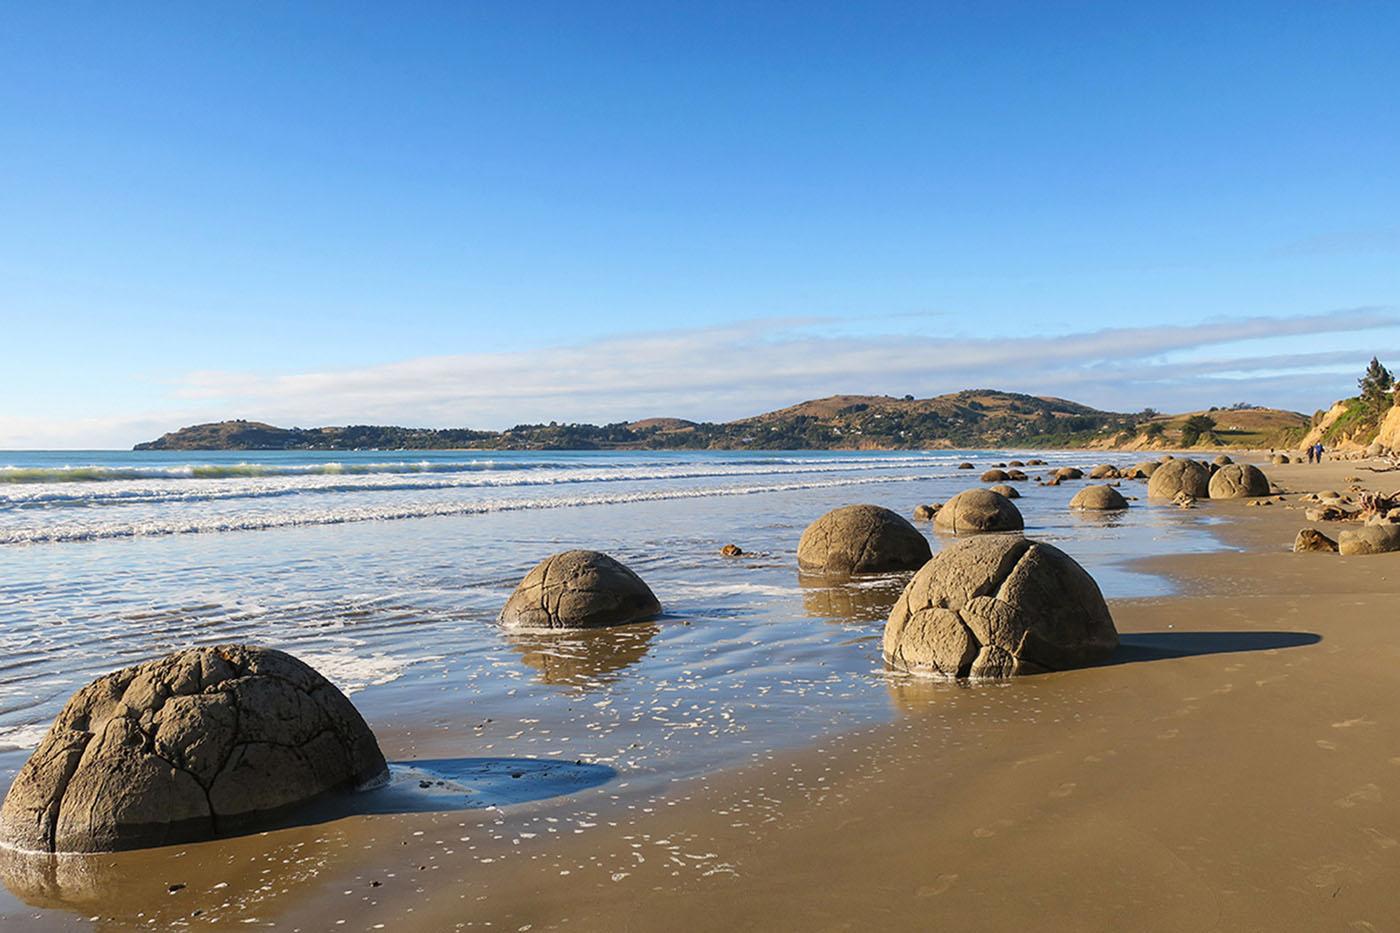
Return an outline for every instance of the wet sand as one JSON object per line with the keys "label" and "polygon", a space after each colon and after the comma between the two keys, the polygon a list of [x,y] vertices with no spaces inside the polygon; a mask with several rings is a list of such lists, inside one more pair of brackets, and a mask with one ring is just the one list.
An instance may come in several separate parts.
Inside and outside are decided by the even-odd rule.
{"label": "wet sand", "polygon": [[[1198,508],[1231,520],[1214,529],[1235,551],[1150,557],[1143,568],[1178,581],[1178,594],[1110,603],[1125,647],[1104,666],[998,684],[970,685],[891,678],[887,689],[901,716],[792,753],[763,754],[749,767],[678,782],[659,794],[629,794],[627,776],[557,799],[524,800],[511,806],[344,817],[238,840],[86,860],[61,879],[34,879],[35,892],[61,884],[66,912],[36,911],[31,928],[121,928],[246,921],[288,929],[708,929],[1003,928],[1022,923],[1058,930],[1388,929],[1400,911],[1400,718],[1393,712],[1400,681],[1400,554],[1365,557],[1291,553],[1292,536],[1306,523],[1296,493],[1348,486],[1346,476],[1386,493],[1400,489],[1400,473],[1379,474],[1347,462],[1265,468],[1292,496],[1269,507],[1205,501]],[[472,723],[431,722],[379,730],[390,759],[429,758],[472,745]]]}

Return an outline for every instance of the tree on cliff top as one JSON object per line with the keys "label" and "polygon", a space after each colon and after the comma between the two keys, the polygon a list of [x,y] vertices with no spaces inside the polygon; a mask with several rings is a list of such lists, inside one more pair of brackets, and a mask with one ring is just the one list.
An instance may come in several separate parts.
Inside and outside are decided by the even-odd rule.
{"label": "tree on cliff top", "polygon": [[1395,383],[1392,374],[1374,356],[1363,377],[1358,380],[1362,398],[1375,412],[1380,412],[1390,406],[1389,393]]}
{"label": "tree on cliff top", "polygon": [[1194,446],[1202,436],[1210,434],[1217,425],[1215,420],[1204,414],[1199,414],[1189,417],[1182,425],[1182,444],[1187,447]]}

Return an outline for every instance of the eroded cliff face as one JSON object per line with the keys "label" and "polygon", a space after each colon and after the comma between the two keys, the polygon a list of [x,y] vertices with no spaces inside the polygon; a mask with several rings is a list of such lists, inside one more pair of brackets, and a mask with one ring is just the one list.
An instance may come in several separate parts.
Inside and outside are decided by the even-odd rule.
{"label": "eroded cliff face", "polygon": [[1391,451],[1400,450],[1400,403],[1391,407],[1382,422],[1375,440]]}
{"label": "eroded cliff face", "polygon": [[1350,409],[1347,400],[1337,402],[1325,413],[1323,417],[1305,436],[1298,446],[1304,448],[1314,445],[1321,441],[1326,434],[1332,427]]}
{"label": "eroded cliff face", "polygon": [[1373,443],[1378,443],[1390,450],[1400,449],[1400,405],[1392,405],[1381,420],[1377,433],[1372,436],[1373,424],[1368,422],[1362,427],[1344,430],[1328,438],[1328,434],[1341,419],[1348,415],[1358,402],[1353,398],[1336,402],[1324,415],[1317,425],[1312,428],[1298,445],[1300,449],[1321,442],[1330,449],[1345,450],[1363,450]]}

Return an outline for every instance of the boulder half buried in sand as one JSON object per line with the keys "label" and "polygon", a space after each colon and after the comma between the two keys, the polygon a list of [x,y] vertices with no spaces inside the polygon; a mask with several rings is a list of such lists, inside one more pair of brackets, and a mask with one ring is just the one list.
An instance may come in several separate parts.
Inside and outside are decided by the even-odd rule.
{"label": "boulder half buried in sand", "polygon": [[1366,525],[1353,529],[1342,531],[1338,538],[1338,548],[1341,555],[1368,555],[1395,552],[1400,551],[1400,525],[1385,524]]}
{"label": "boulder half buried in sand", "polygon": [[1309,552],[1338,553],[1338,543],[1316,529],[1304,528],[1297,533],[1293,547],[1293,551],[1298,553]]}
{"label": "boulder half buried in sand", "polygon": [[860,504],[839,508],[826,513],[810,524],[802,534],[798,547],[798,564],[804,570],[835,573],[876,573],[915,569],[923,565],[931,555],[929,542],[910,522],[891,510],[876,505]]}
{"label": "boulder half buried in sand", "polygon": [[1111,652],[1118,644],[1117,632],[1106,604],[1093,578],[1069,556],[1052,546],[1018,536],[998,535],[967,539],[944,549],[919,571],[904,590],[887,620],[883,641],[883,657],[893,667],[910,672],[949,676],[994,678],[1072,668],[1094,662]]}
{"label": "boulder half buried in sand", "polygon": [[386,765],[375,738],[349,700],[316,671],[284,652],[243,645],[192,648],[101,677],[76,693],[60,713],[42,743],[19,772],[0,809],[0,842],[35,852],[105,852],[195,841],[250,828],[266,817],[333,791],[376,784],[387,775]]}
{"label": "boulder half buried in sand", "polygon": [[1068,508],[1086,510],[1119,510],[1128,508],[1129,503],[1117,490],[1110,486],[1100,485],[1087,487],[1079,491],[1070,501]]}
{"label": "boulder half buried in sand", "polygon": [[1172,499],[1182,493],[1193,498],[1199,499],[1208,497],[1209,493],[1210,470],[1204,463],[1184,458],[1170,460],[1161,464],[1151,475],[1148,482],[1148,495],[1153,498]]}
{"label": "boulder half buried in sand", "polygon": [[972,489],[959,493],[948,500],[935,516],[935,525],[956,534],[966,534],[1017,531],[1024,527],[1023,517],[1015,505],[1006,497],[987,489]]}
{"label": "boulder half buried in sand", "polygon": [[1221,466],[1211,477],[1208,484],[1209,497],[1213,499],[1254,498],[1268,496],[1270,492],[1269,481],[1263,472],[1253,465],[1232,463]]}
{"label": "boulder half buried in sand", "polygon": [[606,554],[590,550],[570,550],[550,556],[532,569],[518,585],[501,612],[499,620],[504,627],[520,629],[568,629],[591,628],[645,621],[662,613],[661,605],[646,583],[626,566]]}

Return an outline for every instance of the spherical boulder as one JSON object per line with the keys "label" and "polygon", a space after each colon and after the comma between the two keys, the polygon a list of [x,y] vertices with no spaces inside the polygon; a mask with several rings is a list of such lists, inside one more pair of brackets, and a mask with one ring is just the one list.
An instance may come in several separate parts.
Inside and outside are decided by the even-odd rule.
{"label": "spherical boulder", "polygon": [[1111,652],[1119,643],[1114,623],[1096,582],[1072,558],[1053,546],[1016,536],[1000,535],[967,539],[944,549],[920,570],[905,588],[889,616],[883,636],[883,658],[894,668],[911,672],[960,677],[1001,677],[1065,669],[1091,663]]}
{"label": "spherical boulder", "polygon": [[1220,454],[1212,461],[1214,465],[1222,467],[1230,465],[1234,463],[1232,458],[1225,454]]}
{"label": "spherical boulder", "polygon": [[1008,480],[1014,482],[1021,482],[1025,481],[1029,478],[1026,473],[1019,469],[1011,469],[1007,471]]}
{"label": "spherical boulder", "polygon": [[570,550],[553,555],[536,566],[522,579],[500,613],[499,621],[504,627],[520,629],[563,629],[592,628],[643,621],[656,617],[662,612],[661,605],[649,587],[632,570],[608,555],[592,550]]}
{"label": "spherical boulder", "polygon": [[1149,478],[1161,465],[1159,461],[1145,461],[1135,465],[1128,474],[1134,478]]}
{"label": "spherical boulder", "polygon": [[1210,473],[1206,465],[1198,461],[1182,458],[1163,463],[1152,473],[1148,483],[1148,495],[1153,498],[1173,498],[1182,493],[1198,499],[1208,497]]}
{"label": "spherical boulder", "polygon": [[1211,499],[1254,498],[1270,495],[1269,481],[1263,472],[1256,467],[1246,464],[1228,464],[1222,466],[1209,479],[1208,492]]}
{"label": "spherical boulder", "polygon": [[1013,460],[1015,459],[1007,461],[1007,466],[1015,468],[1023,467],[1027,464],[1020,460]]}
{"label": "spherical boulder", "polygon": [[969,489],[950,498],[935,516],[935,525],[957,534],[1017,531],[1024,527],[1023,517],[1015,505],[1006,497],[987,489]]}
{"label": "spherical boulder", "polygon": [[1001,469],[989,469],[982,474],[980,478],[981,482],[999,483],[1008,481],[1010,477],[1008,473]]}
{"label": "spherical boulder", "polygon": [[957,465],[957,469],[962,470],[970,470],[974,469],[974,465],[970,462],[963,461]]}
{"label": "spherical boulder", "polygon": [[188,649],[98,678],[77,692],[64,707],[40,745],[20,771],[0,808],[0,842],[24,850],[42,852],[105,852],[196,841],[255,826],[260,820],[332,791],[376,784],[387,775],[386,763],[371,731],[344,694],[309,666],[280,651],[242,644]]}
{"label": "spherical boulder", "polygon": [[1117,490],[1110,486],[1099,485],[1087,487],[1079,491],[1070,501],[1069,508],[1085,510],[1117,510],[1129,508],[1129,503]]}
{"label": "spherical boulder", "polygon": [[1047,463],[1042,459],[1036,458],[1032,458],[1025,461],[1025,466],[1042,466]]}
{"label": "spherical boulder", "polygon": [[1062,480],[1077,480],[1083,478],[1084,474],[1079,468],[1066,466],[1053,471],[1053,475]]}
{"label": "spherical boulder", "polygon": [[[798,562],[801,569],[837,573],[876,573],[916,569],[930,558],[931,550],[928,540],[911,524],[896,512],[874,505],[863,504],[843,507],[828,512],[810,524],[801,536],[798,547]],[[943,508],[936,513],[941,516]]]}
{"label": "spherical boulder", "polygon": [[1089,478],[1094,479],[1109,479],[1119,477],[1119,470],[1111,464],[1101,464],[1094,467],[1089,474]]}
{"label": "spherical boulder", "polygon": [[990,486],[988,490],[1009,499],[1015,499],[1020,497],[1020,494],[1016,488],[1012,486],[1004,484]]}

